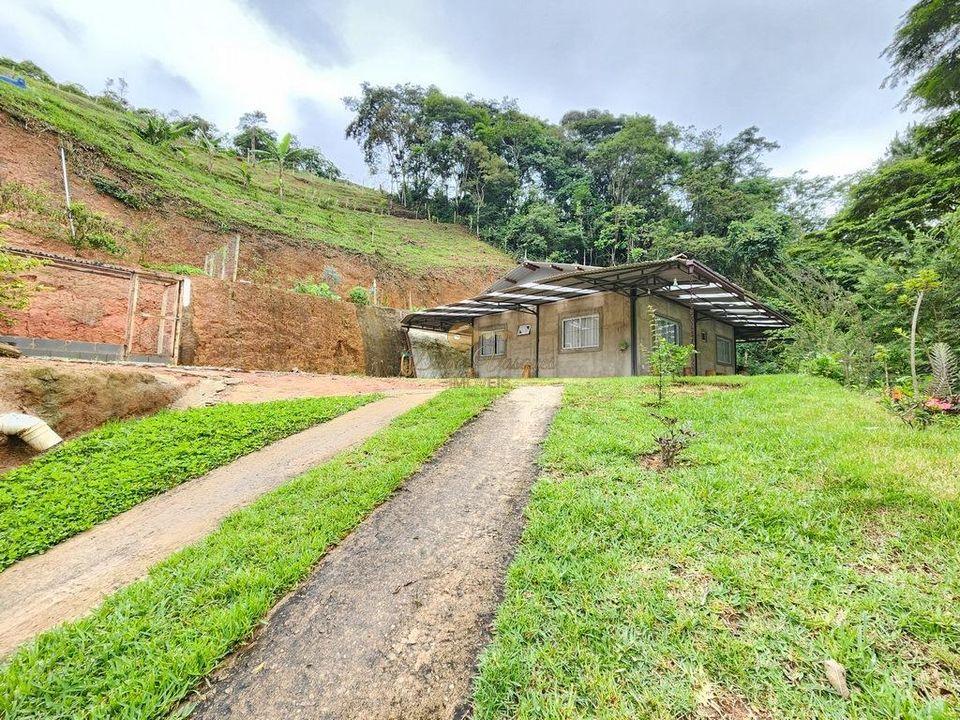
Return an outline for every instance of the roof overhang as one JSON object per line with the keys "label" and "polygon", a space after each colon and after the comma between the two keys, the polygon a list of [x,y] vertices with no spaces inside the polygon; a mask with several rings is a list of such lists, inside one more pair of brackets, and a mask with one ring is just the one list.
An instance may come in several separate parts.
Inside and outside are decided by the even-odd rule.
{"label": "roof overhang", "polygon": [[604,292],[614,292],[626,295],[656,295],[693,309],[699,318],[712,318],[733,326],[738,339],[746,340],[759,339],[768,331],[785,328],[792,324],[787,317],[758,300],[744,289],[698,261],[681,255],[669,259],[565,272],[532,282],[517,282],[509,287],[492,290],[462,301],[408,314],[402,321],[403,327],[446,332],[454,326],[471,323],[474,318],[510,310],[534,313],[539,305]]}

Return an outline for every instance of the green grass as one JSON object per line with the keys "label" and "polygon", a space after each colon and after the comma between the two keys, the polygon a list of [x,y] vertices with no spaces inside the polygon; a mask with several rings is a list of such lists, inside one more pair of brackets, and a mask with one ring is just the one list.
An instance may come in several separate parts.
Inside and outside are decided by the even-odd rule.
{"label": "green grass", "polygon": [[109,423],[34,459],[28,464],[0,476],[0,570],[29,555],[43,551],[57,543],[126,510],[148,498],[260,448],[272,442],[338,416],[377,397],[368,395],[275,401],[255,404],[227,404],[181,411],[163,411],[143,419]]}
{"label": "green grass", "polygon": [[427,460],[456,430],[506,390],[472,387],[450,389],[400,417],[361,446],[291,481],[229,517],[219,529],[205,539],[154,567],[147,578],[117,592],[87,618],[45,633],[16,652],[0,670],[0,714],[8,719],[160,718],[250,632],[270,607],[308,573],[320,557]]}
{"label": "green grass", "polygon": [[512,263],[506,255],[476,238],[462,226],[401,218],[387,214],[389,201],[382,193],[347,182],[336,182],[293,172],[286,181],[283,211],[279,212],[274,171],[268,165],[256,165],[251,188],[244,185],[238,161],[228,154],[215,157],[211,174],[207,169],[208,158],[203,151],[187,142],[183,154],[145,142],[136,132],[143,120],[132,113],[119,111],[39,81],[30,80],[27,91],[0,83],[0,109],[22,120],[39,121],[75,139],[81,145],[99,152],[111,166],[128,176],[133,187],[121,189],[140,198],[179,203],[183,213],[213,222],[225,232],[233,230],[267,231],[287,236],[293,245],[328,245],[369,256],[377,265],[397,267],[409,272],[462,268],[510,267]]}
{"label": "green grass", "polygon": [[[650,392],[629,379],[570,383],[543,452],[544,475],[533,490],[525,533],[508,576],[506,597],[496,619],[494,641],[483,656],[475,693],[477,719],[768,717],[785,718],[956,718],[960,691],[960,435],[955,426],[914,432],[867,397],[825,380],[784,376],[753,378],[740,389],[717,390],[702,396],[674,393],[665,409],[690,421],[701,435],[687,451],[690,463],[661,475],[639,466],[638,456],[651,450],[660,426],[649,417]],[[846,667],[852,698],[845,701],[831,690],[821,663],[830,657]]]}

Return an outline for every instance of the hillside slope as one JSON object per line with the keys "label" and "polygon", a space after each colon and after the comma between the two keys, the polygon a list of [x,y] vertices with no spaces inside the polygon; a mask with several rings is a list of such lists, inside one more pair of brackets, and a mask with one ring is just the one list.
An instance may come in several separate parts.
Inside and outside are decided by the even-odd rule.
{"label": "hillside slope", "polygon": [[504,253],[480,241],[462,227],[414,219],[379,192],[349,183],[331,181],[300,173],[288,174],[282,210],[277,199],[275,168],[258,163],[249,179],[244,179],[243,164],[230,153],[209,155],[191,142],[181,142],[177,148],[148,144],[137,132],[144,119],[37,80],[29,80],[25,90],[0,82],[0,219],[8,225],[3,237],[12,243],[42,244],[56,251],[67,240],[65,218],[57,217],[60,195],[58,143],[64,138],[75,199],[119,225],[113,234],[125,251],[123,262],[202,264],[203,255],[238,233],[242,239],[241,277],[287,287],[298,279],[318,278],[326,267],[334,267],[346,283],[368,284],[375,276],[396,302],[443,301],[479,288],[512,263]]}

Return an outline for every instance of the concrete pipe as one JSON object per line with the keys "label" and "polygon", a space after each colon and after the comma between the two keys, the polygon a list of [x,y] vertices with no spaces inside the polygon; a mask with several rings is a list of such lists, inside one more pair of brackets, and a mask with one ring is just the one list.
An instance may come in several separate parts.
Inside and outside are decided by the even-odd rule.
{"label": "concrete pipe", "polygon": [[22,413],[12,412],[0,415],[0,433],[9,436],[16,436],[38,451],[43,452],[58,445],[63,441],[61,437],[49,427],[47,423],[36,417]]}

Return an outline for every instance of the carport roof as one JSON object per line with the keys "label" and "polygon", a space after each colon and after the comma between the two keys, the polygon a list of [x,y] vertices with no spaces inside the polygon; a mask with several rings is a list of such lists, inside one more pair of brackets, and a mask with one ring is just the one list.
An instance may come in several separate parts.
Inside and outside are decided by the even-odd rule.
{"label": "carport roof", "polygon": [[696,310],[700,316],[713,318],[735,327],[737,339],[757,339],[768,331],[788,327],[791,323],[787,317],[758,300],[744,289],[696,260],[680,255],[669,259],[604,267],[524,262],[480,295],[471,298],[409,314],[401,321],[404,327],[445,332],[456,325],[472,322],[474,318],[510,310],[533,312],[540,305],[602,292],[615,292],[629,296],[633,291],[640,295],[653,294]]}

